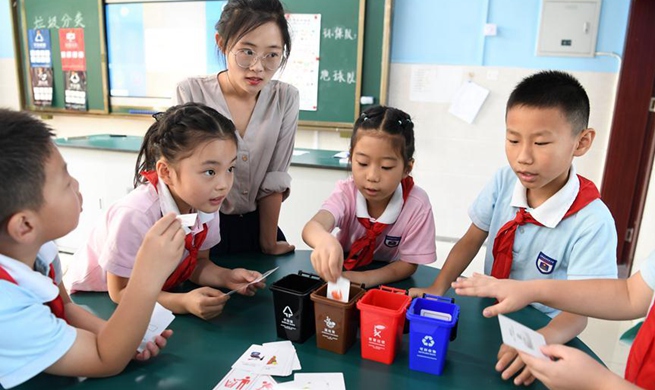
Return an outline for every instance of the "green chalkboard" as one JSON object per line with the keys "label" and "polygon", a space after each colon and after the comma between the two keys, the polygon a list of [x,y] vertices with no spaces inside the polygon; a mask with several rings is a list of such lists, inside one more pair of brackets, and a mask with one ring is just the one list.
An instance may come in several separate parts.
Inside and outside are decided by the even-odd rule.
{"label": "green chalkboard", "polygon": [[[360,96],[372,96],[375,104],[386,104],[387,94],[392,0],[281,0],[289,13],[312,13],[321,15],[321,35],[317,111],[301,111],[299,126],[303,128],[326,128],[338,130],[349,130],[364,106],[360,104]],[[161,108],[156,106],[128,106],[111,103],[108,78],[105,9],[105,2],[101,0],[17,0],[15,4],[14,17],[16,21],[19,52],[19,66],[24,107],[34,111],[57,112],[67,112],[64,101],[64,75],[62,68],[58,27],[75,27],[69,19],[79,16],[84,26],[88,113],[120,114],[145,112]],[[29,37],[28,30],[40,27],[50,29],[54,83],[54,95],[51,107],[36,105],[33,98],[30,72]],[[66,17],[69,26],[63,26]]]}
{"label": "green chalkboard", "polygon": [[[18,31],[19,63],[22,97],[25,108],[35,111],[56,112],[74,112],[109,113],[107,90],[107,73],[105,49],[103,4],[101,0],[18,0],[13,3],[15,8],[13,12]],[[59,28],[84,28],[84,54],[86,58],[86,110],[78,110],[66,109],[65,100],[65,80],[60,49]],[[30,67],[30,58],[28,29],[44,28],[50,30],[53,85],[52,106],[39,106],[35,104],[32,88]]]}

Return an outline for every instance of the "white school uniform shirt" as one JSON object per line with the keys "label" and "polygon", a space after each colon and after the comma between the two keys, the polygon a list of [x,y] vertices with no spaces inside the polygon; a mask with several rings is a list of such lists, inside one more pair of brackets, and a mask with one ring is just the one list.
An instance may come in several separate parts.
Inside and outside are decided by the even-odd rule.
{"label": "white school uniform shirt", "polygon": [[[150,183],[140,185],[126,196],[112,205],[100,221],[94,226],[84,246],[75,253],[74,258],[64,278],[64,284],[71,293],[78,291],[107,291],[107,271],[120,277],[129,278],[133,268],[136,256],[146,233],[163,215],[169,212],[180,213],[169,190],[162,180],[158,180],[158,193]],[[184,227],[187,234],[191,232],[194,236],[203,230],[203,224],[207,222],[208,232],[206,238],[199,250],[207,250],[220,242],[219,212],[207,214],[199,211],[194,227]],[[185,249],[180,262],[186,258],[189,252]]]}
{"label": "white school uniform shirt", "polygon": [[[520,280],[545,279],[566,279],[617,278],[616,256],[617,238],[614,220],[608,208],[600,199],[596,199],[572,216],[562,219],[572,204],[579,191],[579,181],[574,166],[571,167],[568,181],[558,192],[537,208],[530,208],[527,203],[526,191],[511,168],[507,166],[498,170],[491,182],[483,189],[469,209],[469,216],[474,224],[480,229],[488,232],[488,244],[485,260],[485,274],[490,275],[493,263],[493,243],[500,228],[509,221],[514,219],[518,210],[522,207],[544,226],[525,224],[517,228],[513,248],[513,261],[509,278]],[[551,317],[560,313],[556,310],[537,303],[532,305]]]}
{"label": "white school uniform shirt", "polygon": [[54,265],[57,284],[61,281],[61,268],[56,245],[50,241],[41,247],[35,263],[35,270],[30,269],[26,264],[0,254],[0,266],[5,269],[18,284],[0,279],[0,343],[0,385],[6,389],[19,385],[40,373],[60,359],[72,347],[77,335],[76,329],[54,315],[46,304],[57,297],[59,290],[48,275],[50,263]]}
{"label": "white school uniform shirt", "polygon": [[353,243],[367,231],[356,217],[368,218],[375,222],[390,224],[377,238],[373,259],[390,262],[401,260],[409,263],[420,264],[427,264],[436,261],[435,225],[431,205],[427,193],[415,184],[405,203],[402,198],[402,188],[400,184],[382,215],[376,220],[371,219],[367,209],[366,200],[356,188],[353,177],[337,182],[335,190],[320,208],[327,211],[334,216],[335,226],[341,230],[337,233],[337,237],[345,252],[349,251]]}
{"label": "white school uniform shirt", "polygon": [[[299,113],[299,91],[292,85],[272,79],[260,92],[243,138],[237,131],[238,144],[237,156],[233,187],[221,206],[221,212],[231,215],[248,213],[256,210],[258,200],[273,193],[282,193],[284,199],[288,198],[291,181],[291,177],[288,172],[292,157]],[[230,120],[232,119],[228,106],[218,82],[218,75],[189,78],[179,83],[173,96],[173,104],[192,102],[202,103],[213,108]]]}

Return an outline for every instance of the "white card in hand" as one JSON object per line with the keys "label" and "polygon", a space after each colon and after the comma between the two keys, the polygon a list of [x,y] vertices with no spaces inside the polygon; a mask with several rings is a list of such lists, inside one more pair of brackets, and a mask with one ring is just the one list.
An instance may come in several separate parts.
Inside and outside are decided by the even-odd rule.
{"label": "white card in hand", "polygon": [[546,343],[543,335],[503,315],[498,315],[499,322],[503,341],[503,343],[508,345],[516,349],[530,354],[536,357],[548,359],[548,357],[541,352],[540,347],[546,345]]}
{"label": "white card in hand", "polygon": [[155,337],[161,334],[175,318],[172,312],[156,302],[148,327],[140,345],[137,349],[138,352],[142,352],[146,347],[148,341],[154,341]]}
{"label": "white card in hand", "polygon": [[238,291],[239,291],[253,284],[258,283],[265,279],[271,274],[277,270],[278,270],[279,266],[265,272],[262,276],[251,282],[244,284],[241,286],[233,290],[229,291],[226,295],[231,295]]}
{"label": "white card in hand", "polygon": [[326,295],[328,299],[336,300],[342,302],[347,303],[349,300],[350,281],[342,276],[337,279],[336,283],[328,282],[327,291]]}
{"label": "white card in hand", "polygon": [[193,213],[189,214],[181,214],[176,217],[184,227],[192,227],[195,225],[197,217],[197,213]]}

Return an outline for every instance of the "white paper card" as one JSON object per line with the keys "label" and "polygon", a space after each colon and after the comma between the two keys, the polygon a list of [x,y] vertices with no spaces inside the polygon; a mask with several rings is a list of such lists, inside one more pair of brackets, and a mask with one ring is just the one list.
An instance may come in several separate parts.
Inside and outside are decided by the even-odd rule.
{"label": "white paper card", "polygon": [[156,302],[148,327],[140,345],[137,349],[138,352],[142,352],[146,347],[147,341],[154,341],[155,337],[161,334],[175,318],[172,312]]}
{"label": "white paper card", "polygon": [[420,312],[420,316],[437,319],[439,320],[448,321],[448,322],[452,321],[452,315],[448,313],[439,312],[431,310],[425,309],[421,309]]}
{"label": "white paper card", "polygon": [[265,272],[262,276],[251,282],[245,284],[233,290],[229,291],[226,295],[231,295],[238,291],[242,290],[250,285],[260,282],[265,279],[271,274],[276,271],[279,267],[276,267],[272,269]]}
{"label": "white paper card", "polygon": [[294,347],[292,342],[288,340],[283,341],[271,342],[262,344],[263,347],[285,348],[291,351],[294,356],[292,367],[293,371],[302,369],[299,359],[296,353],[295,347]]}
{"label": "white paper card", "polygon": [[328,282],[327,287],[327,292],[326,294],[328,299],[336,300],[341,302],[348,303],[349,299],[350,281],[342,276],[337,279],[337,282]]}
{"label": "white paper card", "polygon": [[197,213],[193,213],[189,214],[181,214],[176,217],[184,227],[192,227],[195,225],[197,217]]}
{"label": "white paper card", "polygon": [[294,377],[294,382],[298,387],[300,389],[323,390],[346,390],[344,378],[342,373],[297,373]]}
{"label": "white paper card", "polygon": [[487,97],[489,93],[489,90],[482,87],[473,82],[469,81],[462,84],[453,97],[451,105],[448,112],[470,124],[472,124]]}
{"label": "white paper card", "polygon": [[498,315],[498,316],[503,342],[504,343],[516,349],[530,354],[536,357],[548,359],[548,357],[541,352],[540,347],[546,345],[546,343],[543,335],[503,315]]}

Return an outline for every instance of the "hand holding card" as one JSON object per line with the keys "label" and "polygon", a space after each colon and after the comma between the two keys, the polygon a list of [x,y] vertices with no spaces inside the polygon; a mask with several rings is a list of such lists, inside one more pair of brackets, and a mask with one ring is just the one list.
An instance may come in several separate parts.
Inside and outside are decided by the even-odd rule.
{"label": "hand holding card", "polygon": [[335,283],[331,282],[328,282],[327,293],[327,298],[330,299],[335,300],[346,303],[349,301],[350,285],[350,281],[342,276],[340,276]]}
{"label": "hand holding card", "polygon": [[547,359],[549,358],[541,352],[540,347],[546,345],[544,336],[537,332],[501,314],[498,316],[503,342],[503,343],[523,352],[525,352],[536,357]]}
{"label": "hand holding card", "polygon": [[260,282],[264,280],[279,268],[280,267],[276,267],[272,269],[267,271],[260,277],[248,283],[242,285],[226,293],[226,295],[231,295],[249,286]]}

